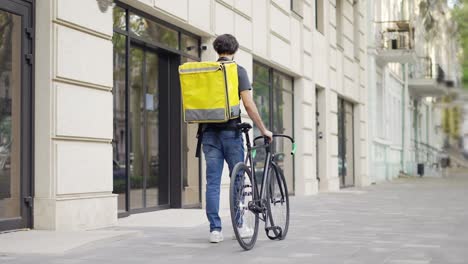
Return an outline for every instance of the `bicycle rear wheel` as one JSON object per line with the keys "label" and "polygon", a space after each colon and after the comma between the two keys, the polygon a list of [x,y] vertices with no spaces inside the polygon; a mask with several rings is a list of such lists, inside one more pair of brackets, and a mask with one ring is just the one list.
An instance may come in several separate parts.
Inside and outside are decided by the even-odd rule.
{"label": "bicycle rear wheel", "polygon": [[245,163],[241,162],[234,167],[231,174],[230,193],[230,203],[231,219],[235,235],[238,242],[241,247],[246,250],[252,249],[257,239],[259,219],[258,215],[249,209],[249,202],[257,200],[258,193],[253,183],[254,181],[251,174],[251,171]]}
{"label": "bicycle rear wheel", "polygon": [[267,197],[268,201],[266,203],[271,230],[275,235],[270,237],[268,229],[267,232],[267,236],[271,239],[277,239],[281,240],[285,239],[288,231],[289,225],[289,214],[290,214],[288,190],[284,176],[280,168],[274,163],[271,164],[269,175],[269,182],[267,190]]}

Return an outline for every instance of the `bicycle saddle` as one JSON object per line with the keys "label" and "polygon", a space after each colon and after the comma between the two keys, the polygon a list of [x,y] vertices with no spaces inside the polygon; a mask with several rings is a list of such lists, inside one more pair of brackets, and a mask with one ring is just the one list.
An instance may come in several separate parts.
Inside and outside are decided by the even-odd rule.
{"label": "bicycle saddle", "polygon": [[238,129],[250,129],[253,127],[248,123],[241,123],[236,125]]}

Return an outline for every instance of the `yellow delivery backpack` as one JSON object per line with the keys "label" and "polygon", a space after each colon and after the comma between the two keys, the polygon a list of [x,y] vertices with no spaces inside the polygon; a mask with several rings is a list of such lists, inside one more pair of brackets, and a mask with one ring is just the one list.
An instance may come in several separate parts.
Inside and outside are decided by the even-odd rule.
{"label": "yellow delivery backpack", "polygon": [[187,123],[221,123],[240,117],[240,103],[238,89],[238,81],[237,64],[232,61],[222,61],[218,62],[188,62],[179,66],[179,71],[182,99],[184,121]]}

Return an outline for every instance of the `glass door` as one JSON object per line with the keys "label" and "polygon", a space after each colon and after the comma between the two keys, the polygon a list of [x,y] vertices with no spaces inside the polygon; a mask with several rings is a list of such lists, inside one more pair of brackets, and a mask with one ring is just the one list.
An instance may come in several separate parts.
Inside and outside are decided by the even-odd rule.
{"label": "glass door", "polygon": [[163,54],[159,54],[155,51],[142,46],[132,45],[130,51],[129,121],[129,154],[130,196],[130,209],[133,210],[169,205],[169,176],[165,171],[163,167],[167,164],[167,157],[164,153],[165,144],[160,143],[165,142],[164,135],[160,130],[164,111],[160,106],[160,87],[169,85],[160,77],[163,65],[160,65],[160,60],[165,61]]}
{"label": "glass door", "polygon": [[340,98],[338,100],[338,166],[340,181],[340,187],[347,187],[354,186],[354,180],[355,182],[354,173],[354,134],[353,111],[353,104],[344,100]]}
{"label": "glass door", "polygon": [[17,229],[31,226],[31,209],[32,205],[31,188],[31,159],[32,155],[31,142],[31,93],[32,87],[31,83],[32,63],[28,58],[32,58],[32,39],[25,29],[31,27],[31,6],[26,3],[22,5],[15,1],[0,1],[0,8],[0,230]]}
{"label": "glass door", "polygon": [[114,49],[114,136],[113,141],[114,163],[114,193],[118,194],[119,216],[123,217],[129,214],[166,208],[199,207],[201,203],[200,179],[198,159],[192,158],[194,150],[196,127],[184,125],[182,120],[181,101],[178,68],[182,61],[200,61],[200,52],[201,38],[191,33],[176,27],[117,1],[113,9],[114,29],[113,39]]}
{"label": "glass door", "polygon": [[344,106],[344,115],[345,141],[346,147],[345,156],[346,174],[344,180],[344,186],[355,186],[354,167],[354,133],[353,110],[353,104],[345,101]]}

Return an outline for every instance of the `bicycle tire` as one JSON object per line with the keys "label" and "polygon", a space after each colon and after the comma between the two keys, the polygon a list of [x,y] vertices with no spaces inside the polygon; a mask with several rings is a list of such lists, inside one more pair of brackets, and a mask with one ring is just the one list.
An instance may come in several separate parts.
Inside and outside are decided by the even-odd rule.
{"label": "bicycle tire", "polygon": [[[231,174],[230,191],[230,203],[231,219],[234,233],[239,244],[244,250],[249,250],[253,248],[256,242],[258,235],[259,215],[249,210],[247,206],[246,199],[256,200],[258,196],[258,192],[254,183],[252,185],[253,180],[250,168],[244,162],[239,162],[234,167]],[[249,225],[253,225],[253,233],[251,237],[247,238],[246,237],[242,238],[240,233],[241,225],[250,228],[246,224],[247,219],[244,219],[245,213],[247,213],[249,217],[254,217],[248,221],[253,220],[253,223],[249,223]],[[248,196],[248,184],[245,183],[245,178],[246,174],[251,187],[250,191],[251,197]],[[238,188],[242,182],[242,187]],[[240,225],[239,222],[243,222]]]}
{"label": "bicycle tire", "polygon": [[[285,239],[288,232],[289,226],[289,218],[290,214],[289,197],[287,186],[284,175],[279,167],[274,163],[272,163],[270,168],[268,188],[266,189],[267,193],[267,200],[266,205],[268,213],[268,216],[271,227],[279,226],[281,230],[274,228],[272,230],[275,235],[274,237],[268,235],[268,229],[267,232],[267,236],[271,239],[277,239],[281,240]],[[278,215],[274,215],[273,211],[275,208],[280,210],[284,210],[283,214],[283,219],[278,219]],[[282,209],[279,207],[284,207]]]}

